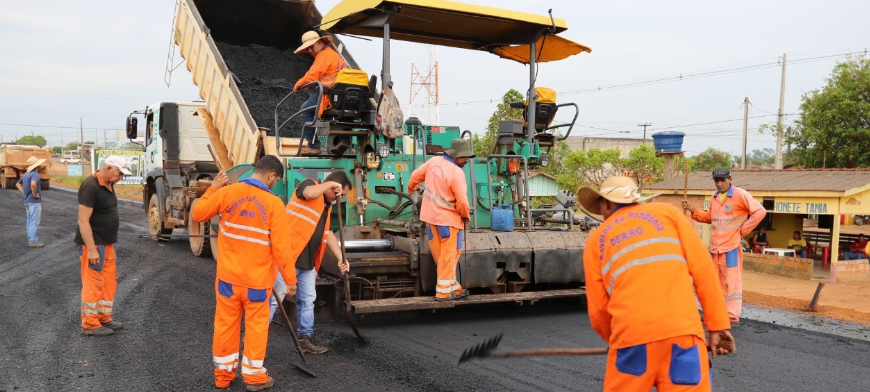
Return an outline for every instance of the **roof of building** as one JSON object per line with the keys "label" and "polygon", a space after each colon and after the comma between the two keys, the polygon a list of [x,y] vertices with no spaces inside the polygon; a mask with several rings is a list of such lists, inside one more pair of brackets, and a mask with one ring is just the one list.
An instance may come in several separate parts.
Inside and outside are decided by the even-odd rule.
{"label": "roof of building", "polygon": [[[844,192],[870,183],[870,170],[862,169],[800,169],[778,170],[732,170],[732,184],[748,191],[823,191]],[[689,173],[688,184],[688,190],[708,190],[712,191],[715,189],[712,179],[712,170]],[[683,190],[685,185],[685,179],[682,175],[671,179],[647,186],[646,190],[654,191],[667,190]]]}
{"label": "roof of building", "polygon": [[531,178],[540,175],[542,175],[548,178],[555,180],[557,180],[557,178],[556,177],[549,174],[545,173],[540,170],[528,170],[529,178]]}

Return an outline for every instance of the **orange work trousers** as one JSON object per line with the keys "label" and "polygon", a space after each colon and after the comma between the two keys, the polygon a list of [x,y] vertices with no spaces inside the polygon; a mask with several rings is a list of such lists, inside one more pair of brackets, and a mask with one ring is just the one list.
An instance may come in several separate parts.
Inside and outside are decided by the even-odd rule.
{"label": "orange work trousers", "polygon": [[711,391],[711,378],[710,365],[704,340],[692,335],[684,335],[630,347],[609,350],[603,391],[650,391],[653,386],[660,392]]}
{"label": "orange work trousers", "polygon": [[743,260],[742,253],[739,248],[725,253],[711,254],[715,267],[718,272],[719,278],[725,297],[727,311],[731,322],[738,322],[742,309],[742,278]]}
{"label": "orange work trousers", "polygon": [[244,349],[241,362],[242,376],[245,383],[251,385],[264,384],[268,379],[268,374],[263,365],[267,346],[270,308],[269,303],[271,289],[255,289],[228,283],[216,279],[216,305],[213,341],[213,354],[215,385],[219,388],[226,388],[236,377],[236,369],[239,363],[239,347],[241,320],[244,313],[245,323]]}
{"label": "orange work trousers", "polygon": [[436,298],[449,298],[451,293],[458,295],[462,293],[462,287],[456,280],[456,269],[463,244],[463,230],[447,226],[428,225],[427,228],[430,248],[437,268]]}
{"label": "orange work trousers", "polygon": [[104,259],[101,272],[89,267],[87,247],[80,246],[80,257],[82,286],[81,297],[81,309],[82,329],[97,329],[104,323],[112,322],[113,304],[117,286],[116,273],[116,257],[114,245],[104,245]]}

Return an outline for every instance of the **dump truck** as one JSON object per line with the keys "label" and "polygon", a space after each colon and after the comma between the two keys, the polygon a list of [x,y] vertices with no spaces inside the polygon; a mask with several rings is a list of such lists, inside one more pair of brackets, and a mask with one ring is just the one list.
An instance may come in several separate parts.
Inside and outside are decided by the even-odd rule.
{"label": "dump truck", "polygon": [[17,181],[26,173],[29,166],[26,161],[31,157],[35,157],[38,159],[46,159],[36,170],[40,173],[40,186],[42,190],[48,190],[50,187],[50,175],[48,171],[51,160],[51,150],[33,145],[24,145],[4,144],[0,146],[0,188],[9,189],[15,189]]}
{"label": "dump truck", "polygon": [[[535,87],[537,63],[560,60],[591,49],[557,35],[568,28],[562,19],[452,2],[433,3],[416,0],[359,2],[345,0],[322,18],[312,2],[179,0],[173,37],[205,104],[204,122],[216,150],[225,151],[216,157],[234,182],[250,176],[257,158],[267,153],[278,156],[286,166],[286,174],[272,191],[285,201],[305,178],[322,179],[333,170],[344,170],[356,184],[350,194],[337,207],[347,219],[346,228],[332,227],[346,235],[351,275],[340,275],[335,259],[327,256],[322,265],[317,291],[331,302],[337,315],[342,300],[349,312],[359,314],[420,309],[448,308],[461,305],[501,302],[532,303],[546,298],[583,297],[582,247],[587,234],[573,228],[574,195],[562,192],[551,210],[566,215],[565,224],[537,224],[531,216],[542,211],[531,206],[527,180],[529,167],[548,165],[550,147],[570,133],[580,109],[573,103],[556,104],[553,91]],[[414,195],[408,194],[407,185],[414,169],[445,150],[453,139],[472,136],[458,127],[424,123],[412,117],[405,121],[404,135],[379,133],[375,115],[382,92],[394,85],[390,75],[390,42],[395,39],[488,52],[529,66],[529,100],[513,104],[523,110],[525,118],[501,123],[497,143],[487,157],[474,158],[464,167],[473,214],[464,236],[466,245],[457,268],[459,282],[474,294],[464,301],[434,302],[436,270]],[[333,37],[336,47],[352,68],[359,68],[336,34],[373,37],[384,40],[379,91],[374,75],[366,85],[324,89],[317,81],[304,86],[341,103],[307,125],[314,126],[324,146],[319,156],[300,157],[300,140],[299,104],[307,93],[290,91],[299,74],[289,76],[290,66],[280,80],[285,95],[266,96],[257,92],[280,90],[272,71],[298,56],[291,54],[303,32],[316,28]],[[574,110],[572,122],[552,124],[557,110]],[[501,232],[492,229],[493,214],[508,222]],[[351,279],[350,299],[340,292],[345,279]],[[331,149],[341,143],[348,143],[348,149]],[[221,222],[214,220],[210,231],[215,232]],[[261,115],[264,103],[270,116]]]}

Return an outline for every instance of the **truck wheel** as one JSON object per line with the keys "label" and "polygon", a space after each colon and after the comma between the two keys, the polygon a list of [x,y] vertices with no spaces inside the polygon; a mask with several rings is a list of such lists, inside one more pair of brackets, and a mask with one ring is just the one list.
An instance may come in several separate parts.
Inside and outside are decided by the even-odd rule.
{"label": "truck wheel", "polygon": [[6,189],[15,189],[17,180],[13,178],[14,179],[6,179]]}
{"label": "truck wheel", "polygon": [[46,179],[44,180],[40,180],[40,186],[41,190],[49,190],[50,188],[50,180]]}
{"label": "truck wheel", "polygon": [[[189,215],[188,222],[189,242],[193,255],[200,257],[207,257],[211,255],[211,238],[209,236],[211,231],[210,228],[210,222],[197,222],[192,219],[192,214]],[[191,204],[191,211],[192,211],[198,199]]]}
{"label": "truck wheel", "polygon": [[157,194],[153,194],[150,199],[148,212],[149,232],[153,241],[161,241],[163,235],[171,235],[173,229],[165,229],[163,225],[163,221],[159,211],[159,202]]}
{"label": "truck wheel", "polygon": [[854,219],[854,224],[860,226],[864,224],[865,223],[864,218],[856,216]]}

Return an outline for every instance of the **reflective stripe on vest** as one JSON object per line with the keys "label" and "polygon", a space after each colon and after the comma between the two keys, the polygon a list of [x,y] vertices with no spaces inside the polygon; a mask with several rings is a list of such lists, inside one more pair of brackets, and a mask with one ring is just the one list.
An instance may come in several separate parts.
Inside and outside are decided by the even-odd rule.
{"label": "reflective stripe on vest", "polygon": [[451,200],[444,198],[444,197],[433,192],[428,189],[424,189],[423,196],[427,199],[438,205],[447,209],[455,210],[456,208],[455,204],[456,200]]}
{"label": "reflective stripe on vest", "polygon": [[626,253],[639,247],[651,244],[658,243],[672,243],[677,245],[681,245],[681,243],[678,239],[665,237],[667,238],[655,238],[642,241],[636,243],[628,246],[611,256],[607,263],[604,266],[601,271],[602,275],[606,274],[611,268],[614,261]]}
{"label": "reflective stripe on vest", "polygon": [[655,262],[668,261],[679,261],[686,264],[685,258],[681,255],[673,254],[665,254],[663,255],[658,255],[632,261],[614,271],[610,278],[610,284],[607,290],[608,295],[612,295],[613,287],[615,283],[615,279],[630,268]]}
{"label": "reflective stripe on vest", "polygon": [[[738,228],[742,227],[742,223],[734,225],[726,225],[721,223],[742,222],[748,220],[748,216],[742,216],[744,217],[730,218],[711,218],[711,230],[726,230]],[[717,224],[718,221],[721,224]]]}
{"label": "reflective stripe on vest", "polygon": [[[224,228],[223,224],[221,224],[220,233],[227,237],[239,240],[245,241],[262,245],[270,245],[271,242],[245,236],[228,233]],[[226,222],[221,222],[224,223]]]}
{"label": "reflective stripe on vest", "polygon": [[224,220],[221,224],[237,229],[250,231],[255,232],[260,234],[269,235],[271,231],[249,226],[232,223],[228,221]]}

